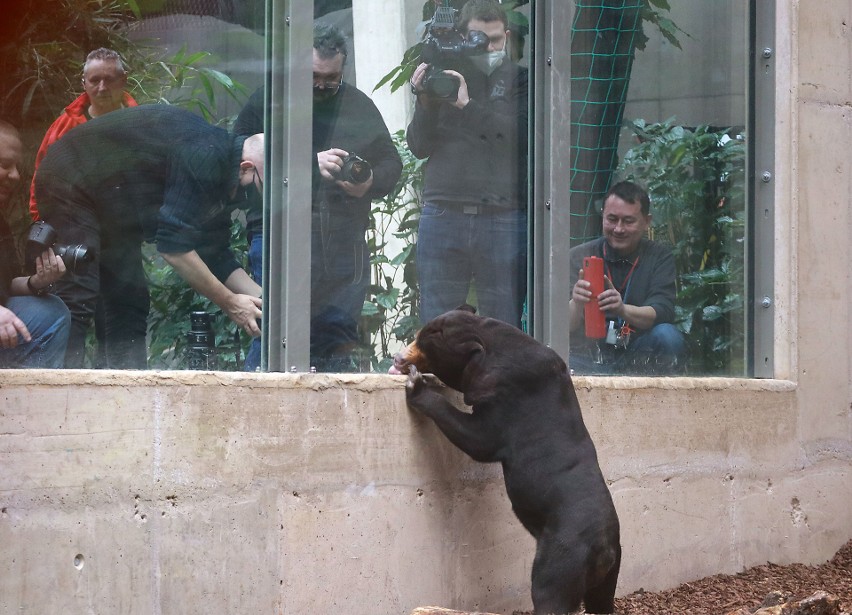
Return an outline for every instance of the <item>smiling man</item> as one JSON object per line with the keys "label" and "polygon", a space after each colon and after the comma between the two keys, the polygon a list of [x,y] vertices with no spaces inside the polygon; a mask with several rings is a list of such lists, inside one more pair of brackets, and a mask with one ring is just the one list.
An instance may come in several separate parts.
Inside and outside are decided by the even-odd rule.
{"label": "smiling man", "polygon": [[[578,374],[605,374],[666,375],[682,373],[686,349],[683,336],[673,324],[676,288],[674,258],[670,247],[648,239],[646,235],[651,223],[650,200],[646,191],[634,182],[622,181],[611,187],[604,200],[603,215],[603,236],[573,248],[570,252],[572,295],[569,305],[569,324],[571,335],[570,366]],[[589,281],[583,279],[583,258],[594,255],[604,260],[605,290],[597,296],[599,304],[607,319],[608,336],[601,340],[586,338],[584,334],[584,307],[592,298]]]}

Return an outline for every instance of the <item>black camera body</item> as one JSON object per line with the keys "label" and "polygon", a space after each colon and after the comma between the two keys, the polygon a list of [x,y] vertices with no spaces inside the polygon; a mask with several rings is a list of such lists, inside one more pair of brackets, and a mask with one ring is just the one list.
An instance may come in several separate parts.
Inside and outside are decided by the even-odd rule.
{"label": "black camera body", "polygon": [[369,162],[354,153],[351,153],[344,157],[340,173],[339,172],[338,179],[355,184],[361,184],[369,180],[372,173],[372,168]]}
{"label": "black camera body", "polygon": [[457,10],[449,6],[438,6],[433,17],[428,26],[421,48],[421,60],[429,65],[422,81],[424,90],[433,97],[450,101],[456,100],[458,94],[459,82],[457,78],[442,72],[449,69],[458,71],[460,57],[479,55],[486,51],[490,41],[485,33],[475,30],[469,31],[466,37],[455,25]]}
{"label": "black camera body", "polygon": [[93,260],[94,254],[87,246],[81,244],[73,245],[57,245],[58,234],[51,225],[43,221],[37,221],[31,225],[28,234],[26,248],[26,256],[27,266],[34,269],[35,260],[48,248],[53,248],[55,254],[62,259],[68,271],[75,274],[86,264]]}
{"label": "black camera body", "polygon": [[192,370],[216,370],[218,366],[217,353],[211,315],[203,311],[193,311],[190,315],[190,330],[187,334],[187,356],[188,368]]}

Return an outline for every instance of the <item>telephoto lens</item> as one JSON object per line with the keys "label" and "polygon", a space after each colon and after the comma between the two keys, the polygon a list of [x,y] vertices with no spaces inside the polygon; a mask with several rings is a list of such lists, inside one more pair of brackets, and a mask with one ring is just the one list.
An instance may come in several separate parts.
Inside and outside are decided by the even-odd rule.
{"label": "telephoto lens", "polygon": [[191,328],[187,335],[187,346],[188,368],[192,370],[217,370],[217,360],[215,342],[215,334],[212,327],[211,315],[203,311],[193,311],[190,316]]}

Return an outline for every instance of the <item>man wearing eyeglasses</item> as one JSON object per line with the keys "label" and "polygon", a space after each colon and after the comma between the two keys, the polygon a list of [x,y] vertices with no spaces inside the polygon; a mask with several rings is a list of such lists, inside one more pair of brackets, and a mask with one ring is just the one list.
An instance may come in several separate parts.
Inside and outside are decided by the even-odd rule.
{"label": "man wearing eyeglasses", "polygon": [[[387,195],[395,186],[401,174],[402,163],[381,114],[368,96],[342,79],[348,52],[345,36],[332,25],[317,23],[314,28],[313,57],[313,126],[312,149],[315,158],[312,180],[311,292],[311,364],[319,371],[352,371],[352,352],[358,344],[358,322],[370,281],[370,257],[365,236],[369,224],[371,201]],[[263,130],[263,89],[254,93],[235,123],[234,133],[250,134]],[[260,283],[262,272],[262,218],[256,213],[248,212],[249,260],[254,279]],[[253,371],[260,365],[260,343],[255,341],[249,351],[245,365],[246,371]],[[346,157],[355,154],[368,164],[359,166],[361,173],[347,176],[353,160]]]}

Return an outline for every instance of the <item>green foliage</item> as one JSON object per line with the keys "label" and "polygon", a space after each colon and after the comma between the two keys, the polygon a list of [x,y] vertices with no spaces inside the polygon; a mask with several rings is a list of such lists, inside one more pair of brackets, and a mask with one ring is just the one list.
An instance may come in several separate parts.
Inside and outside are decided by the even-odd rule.
{"label": "green foliage", "polygon": [[641,10],[640,15],[643,26],[643,33],[637,38],[636,45],[637,50],[644,50],[646,44],[649,39],[644,33],[644,24],[651,24],[656,27],[667,41],[678,49],[683,49],[677,36],[681,34],[689,37],[690,35],[678,26],[670,19],[663,14],[663,12],[670,12],[671,8],[668,0],[646,0]]}
{"label": "green foliage", "polygon": [[[134,26],[144,14],[136,0],[53,0],[49,2],[31,2],[22,7],[15,38],[0,43],[0,114],[20,126],[26,146],[24,160],[34,160],[35,150],[48,126],[82,89],[81,80],[83,63],[88,52],[99,47],[108,47],[121,53],[128,70],[128,89],[137,102],[173,104],[196,112],[212,123],[224,123],[228,118],[218,117],[217,102],[223,95],[239,100],[245,99],[245,87],[211,66],[215,58],[203,51],[191,53],[184,47],[170,55],[155,45],[132,37]],[[152,305],[149,320],[149,367],[154,368],[185,368],[185,348],[191,310],[203,310],[213,314],[221,369],[239,369],[249,339],[240,339],[235,327],[216,306],[196,293],[159,257],[151,246],[145,246],[145,269],[148,277]],[[235,218],[232,228],[232,244],[239,254],[246,254],[246,244],[242,224]],[[15,210],[15,228],[23,231],[29,222],[22,202]],[[87,344],[88,365],[96,365],[94,334],[90,332]],[[23,186],[29,186],[29,177],[24,177]],[[19,199],[26,200],[22,190]]]}
{"label": "green foliage", "polygon": [[399,131],[392,136],[403,163],[402,175],[395,188],[389,195],[373,204],[371,224],[367,236],[371,257],[372,283],[363,307],[360,325],[364,350],[374,371],[386,372],[392,361],[393,353],[404,345],[410,343],[420,326],[418,311],[419,298],[415,267],[415,248],[423,183],[422,168],[424,161],[416,159],[407,148],[404,131]]}
{"label": "green foliage", "polygon": [[185,47],[173,54],[166,53],[154,43],[136,39],[132,32],[142,15],[136,0],[56,0],[44,6],[39,3],[30,3],[19,20],[21,28],[14,39],[0,43],[0,72],[3,86],[0,98],[0,112],[25,130],[43,134],[47,127],[81,89],[82,65],[88,52],[101,46],[117,50],[125,60],[129,73],[129,91],[141,103],[166,102],[196,111],[212,122],[217,121],[216,97],[222,94],[242,100],[246,94],[244,87],[210,66],[213,57],[207,52],[189,53]]}
{"label": "green foliage", "polygon": [[[422,43],[418,42],[405,51],[401,62],[380,80],[373,89],[374,92],[389,83],[392,92],[396,91],[410,80],[416,68],[421,63],[420,56]],[[511,29],[523,33],[524,37],[529,31],[529,19],[517,9],[521,6],[528,4],[530,0],[512,0],[503,3]],[[430,19],[434,11],[434,4],[433,0],[428,0],[424,5],[423,20]],[[464,2],[451,2],[452,7],[459,8]],[[520,47],[524,46],[521,40]]]}
{"label": "green foliage", "polygon": [[184,45],[180,50],[171,56],[157,59],[156,52],[149,52],[150,59],[141,63],[143,70],[131,74],[129,80],[133,86],[131,90],[140,101],[170,104],[194,111],[213,124],[221,123],[231,118],[219,118],[216,108],[217,104],[217,96],[221,93],[242,103],[247,97],[248,93],[245,87],[220,71],[205,65],[213,56],[205,51],[189,53]]}
{"label": "green foliage", "polygon": [[[186,350],[187,334],[190,329],[190,313],[194,311],[205,311],[213,316],[213,328],[216,338],[218,369],[224,371],[241,371],[250,340],[216,305],[190,288],[171,267],[165,263],[152,246],[145,246],[145,268],[148,279],[151,298],[151,307],[148,321],[149,369],[185,369],[187,364]],[[234,215],[231,228],[231,246],[243,266],[248,267],[245,258],[248,247],[244,226],[239,215]]]}
{"label": "green foliage", "polygon": [[620,175],[646,186],[652,198],[653,229],[654,239],[666,241],[673,247],[678,275],[676,314],[677,325],[687,334],[690,346],[689,370],[697,374],[743,374],[745,370],[744,302],[745,288],[745,146],[743,136],[728,129],[714,129],[708,126],[685,128],[670,120],[649,125],[643,120],[635,120],[630,126],[638,141],[625,155],[619,170]]}

